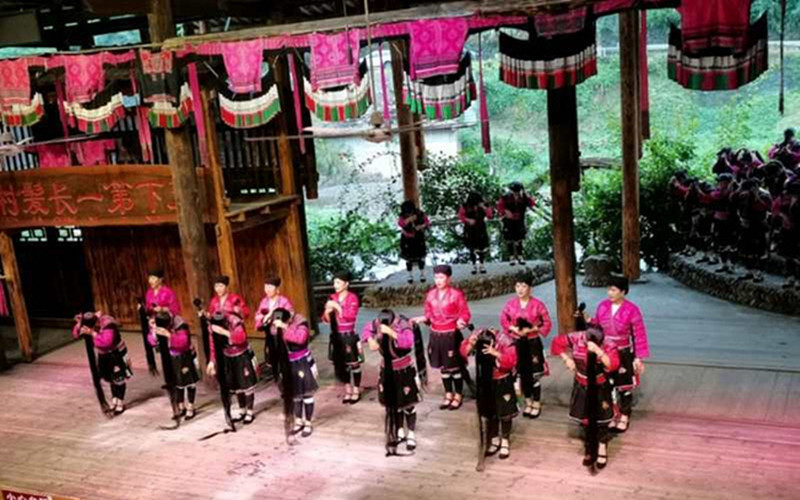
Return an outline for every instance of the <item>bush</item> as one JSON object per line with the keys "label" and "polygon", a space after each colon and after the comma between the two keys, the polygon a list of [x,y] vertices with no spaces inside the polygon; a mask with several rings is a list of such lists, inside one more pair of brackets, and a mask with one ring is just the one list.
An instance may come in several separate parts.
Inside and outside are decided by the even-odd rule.
{"label": "bush", "polygon": [[354,209],[334,215],[309,215],[307,223],[309,240],[311,273],[313,282],[331,281],[334,274],[340,271],[350,271],[355,279],[364,279],[377,264],[396,261],[398,234],[392,225],[382,220],[373,222]]}
{"label": "bush", "polygon": [[[684,139],[671,139],[657,134],[646,144],[646,153],[640,164],[640,212],[641,256],[647,265],[660,269],[666,266],[670,252],[683,244],[684,235],[676,233],[674,229],[680,222],[681,213],[669,192],[668,181],[678,168],[687,168],[694,157],[694,144]],[[575,220],[576,241],[590,254],[605,253],[621,264],[622,232],[622,171],[616,170],[591,171],[584,176],[581,193],[576,198]]]}

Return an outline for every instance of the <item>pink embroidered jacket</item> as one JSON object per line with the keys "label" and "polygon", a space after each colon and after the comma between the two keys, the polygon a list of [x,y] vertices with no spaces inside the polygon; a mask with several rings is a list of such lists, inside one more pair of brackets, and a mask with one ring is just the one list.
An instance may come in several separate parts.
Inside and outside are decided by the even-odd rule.
{"label": "pink embroidered jacket", "polygon": [[[94,346],[96,351],[101,354],[106,354],[125,346],[124,340],[121,337],[116,319],[109,315],[102,315],[99,319],[95,328],[98,332],[94,339]],[[81,334],[80,331],[80,323],[76,321],[76,325],[73,327],[72,334],[73,338],[79,338]]]}
{"label": "pink embroidered jacket", "polygon": [[539,336],[546,337],[550,332],[552,328],[552,322],[549,313],[545,304],[535,297],[531,297],[523,309],[520,299],[515,296],[510,299],[505,305],[500,316],[500,323],[504,333],[513,336],[509,329],[516,324],[517,318],[522,318],[528,321],[532,325],[539,326],[539,332],[529,332],[528,338],[534,338]]}
{"label": "pink embroidered jacket", "polygon": [[[247,334],[242,319],[235,315],[228,315],[228,329],[230,333],[228,344],[223,350],[224,355],[228,357],[238,356],[249,348],[249,344],[247,340]],[[216,354],[213,339],[213,332],[209,329],[210,341],[210,360],[216,362]]]}
{"label": "pink embroidered jacket", "polygon": [[[494,348],[501,354],[496,359],[493,371],[493,379],[497,380],[513,373],[517,365],[517,353],[514,339],[499,331],[495,341]],[[474,352],[469,337],[462,341],[459,350],[462,357],[466,359]]]}
{"label": "pink embroidered jacket", "polygon": [[257,327],[261,327],[263,325],[264,319],[267,316],[273,311],[277,309],[286,309],[291,312],[294,312],[294,308],[292,303],[288,298],[283,295],[278,295],[272,300],[265,295],[259,304],[255,317],[255,323]]}
{"label": "pink embroidered jacket", "polygon": [[218,311],[220,311],[227,315],[229,315],[233,313],[236,306],[240,307],[240,315],[242,319],[247,319],[250,314],[250,310],[240,295],[233,293],[229,293],[222,297],[222,298],[216,295],[210,300],[208,312],[211,316]]}
{"label": "pink embroidered jacket", "polygon": [[[176,356],[192,350],[189,326],[181,316],[175,315],[170,329],[169,346],[170,354]],[[152,328],[147,341],[153,346],[157,345],[157,336]]]}
{"label": "pink embroidered jacket", "polygon": [[593,318],[592,323],[602,328],[605,338],[621,349],[633,346],[633,351],[636,358],[644,359],[649,357],[649,348],[647,334],[640,308],[628,300],[623,301],[616,313],[612,315],[612,302],[606,299],[599,304]]}
{"label": "pink embroidered jacket", "polygon": [[[283,333],[283,339],[286,344],[290,361],[296,361],[311,354],[308,346],[309,338],[309,332],[307,320],[305,317],[299,314],[295,314],[289,322]],[[273,324],[270,330],[270,335],[277,335],[277,329]]]}
{"label": "pink embroidered jacket", "polygon": [[[524,218],[525,212],[527,209],[535,206],[535,199],[526,194],[520,197],[516,197],[515,195],[504,195],[498,200],[497,207],[497,211],[500,218],[506,218],[512,220],[518,220]],[[510,215],[506,215],[507,210],[509,211]]]}
{"label": "pink embroidered jacket", "polygon": [[[571,350],[572,356],[576,366],[575,381],[581,385],[586,386],[588,382],[587,377],[587,360],[588,354],[586,332],[582,331],[563,335],[559,335],[554,338],[551,347],[551,354],[559,356],[563,353]],[[610,363],[609,367],[603,366],[603,370],[607,373],[615,372],[619,368],[620,362],[617,346],[606,337],[601,347],[604,353],[609,357]],[[597,386],[605,383],[606,379],[605,375],[596,377]]]}
{"label": "pink embroidered jacket", "polygon": [[399,217],[396,224],[401,228],[401,233],[403,237],[410,238],[414,238],[419,231],[423,231],[426,229],[431,227],[431,223],[427,215],[424,216],[422,221],[411,221],[407,218]]}
{"label": "pink embroidered jacket", "polygon": [[[339,333],[347,333],[354,332],[358,313],[360,306],[359,299],[355,293],[348,291],[342,299],[337,293],[330,294],[329,299],[340,304],[342,308],[341,315],[336,311],[337,318],[337,322]],[[323,313],[322,320],[327,323],[331,323],[328,314]]]}
{"label": "pink embroidered jacket", "polygon": [[456,330],[459,318],[466,323],[470,321],[471,315],[465,295],[461,290],[449,286],[441,292],[435,287],[430,290],[427,294],[424,307],[424,315],[430,324],[432,330],[438,332],[448,332]]}
{"label": "pink embroidered jacket", "polygon": [[[391,341],[392,350],[391,355],[393,369],[397,370],[408,367],[412,364],[412,350],[414,346],[414,334],[411,326],[408,320],[398,315],[390,326],[397,334],[397,338]],[[373,321],[366,324],[363,328],[361,338],[365,342],[372,338],[381,343],[383,335],[378,328],[377,322]],[[381,358],[381,366],[384,366],[383,358]]]}
{"label": "pink embroidered jacket", "polygon": [[166,307],[173,316],[181,315],[181,306],[174,291],[167,286],[163,285],[156,290],[149,288],[146,293],[145,298],[145,307],[148,315],[154,314],[151,306],[154,304],[159,307]]}

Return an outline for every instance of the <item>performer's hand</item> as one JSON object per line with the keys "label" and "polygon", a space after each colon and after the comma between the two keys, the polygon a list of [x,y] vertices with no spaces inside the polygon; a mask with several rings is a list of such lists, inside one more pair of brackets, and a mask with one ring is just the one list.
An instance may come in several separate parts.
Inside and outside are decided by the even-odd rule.
{"label": "performer's hand", "polygon": [[458,319],[456,323],[456,325],[458,329],[462,329],[466,327],[466,322],[462,319]]}
{"label": "performer's hand", "polygon": [[587,350],[588,350],[594,353],[598,356],[600,356],[604,354],[604,352],[595,342],[591,341],[587,341]]}
{"label": "performer's hand", "polygon": [[387,325],[382,324],[381,323],[380,328],[381,333],[387,335],[393,339],[397,339],[397,334],[394,329]]}
{"label": "performer's hand", "polygon": [[640,376],[644,374],[645,370],[645,366],[641,359],[637,358],[636,357],[633,361],[633,365],[634,371],[635,374]]}
{"label": "performer's hand", "polygon": [[215,364],[212,360],[212,362],[209,362],[207,366],[206,373],[209,376],[216,376],[216,371]]}
{"label": "performer's hand", "polygon": [[425,316],[418,316],[410,319],[411,324],[422,324],[426,323],[427,319]]}
{"label": "performer's hand", "polygon": [[230,336],[230,332],[222,327],[218,325],[211,325],[211,328],[212,332],[225,336]]}
{"label": "performer's hand", "polygon": [[474,347],[478,339],[478,334],[476,333],[474,333],[469,336],[469,343],[471,347]]}
{"label": "performer's hand", "polygon": [[287,326],[288,325],[284,322],[280,320],[276,320],[272,323],[275,328],[285,329]]}
{"label": "performer's hand", "polygon": [[576,365],[574,359],[570,357],[565,357],[563,360],[568,370],[574,373],[576,372]]}
{"label": "performer's hand", "polygon": [[377,341],[373,338],[368,338],[368,343],[370,350],[374,351],[378,351],[380,348],[380,346]]}
{"label": "performer's hand", "polygon": [[486,345],[483,350],[483,354],[490,355],[495,357],[499,357],[500,355],[499,351],[497,351],[494,347],[490,345]]}
{"label": "performer's hand", "polygon": [[163,336],[169,338],[171,333],[167,330],[161,327],[156,327],[155,330],[155,334]]}
{"label": "performer's hand", "polygon": [[518,335],[520,334],[520,329],[518,326],[514,325],[513,325],[509,327],[509,331],[510,331],[515,334]]}
{"label": "performer's hand", "polygon": [[93,330],[85,326],[81,326],[80,330],[80,334],[83,335],[91,335],[93,332]]}

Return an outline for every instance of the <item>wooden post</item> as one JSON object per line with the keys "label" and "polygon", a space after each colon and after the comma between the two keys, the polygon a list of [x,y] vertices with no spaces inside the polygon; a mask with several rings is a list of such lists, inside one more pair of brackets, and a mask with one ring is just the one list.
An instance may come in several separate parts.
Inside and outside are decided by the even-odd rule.
{"label": "wooden post", "polygon": [[639,92],[640,98],[639,102],[641,117],[641,136],[643,140],[650,139],[651,135],[650,127],[649,104],[649,67],[647,47],[647,10],[642,10],[640,14],[641,22],[639,34],[639,52],[640,56],[639,63]]}
{"label": "wooden post", "polygon": [[[412,114],[408,105],[403,102],[404,70],[403,60],[408,57],[407,44],[404,40],[390,41],[393,87],[396,103],[398,126],[403,127],[413,124]],[[411,200],[419,207],[420,200],[414,136],[412,131],[399,133],[404,200]]]}
{"label": "wooden post", "polygon": [[[206,301],[211,295],[208,245],[202,215],[203,211],[199,203],[199,186],[188,132],[183,128],[165,129],[165,142],[173,183],[177,208],[178,227],[185,270],[189,293],[192,298],[199,297]],[[175,34],[171,9],[170,0],[150,0],[150,8],[148,16],[150,38],[152,43],[158,43]]]}
{"label": "wooden post", "polygon": [[219,158],[219,151],[216,121],[211,112],[211,96],[209,91],[205,90],[202,93],[202,110],[206,127],[206,141],[208,148],[209,163],[208,168],[212,177],[214,201],[216,212],[217,222],[215,228],[217,249],[221,273],[229,276],[231,281],[230,286],[235,290],[239,283],[233,235],[231,224],[226,215],[230,202],[226,196],[223,176]]}
{"label": "wooden post", "polygon": [[555,260],[556,302],[559,333],[565,333],[574,330],[574,319],[573,315],[577,305],[577,296],[575,278],[575,263],[573,213],[571,188],[579,168],[576,90],[574,86],[547,91],[552,209],[553,237]]}
{"label": "wooden post", "polygon": [[629,10],[619,14],[619,29],[621,88],[622,155],[623,167],[622,204],[622,228],[623,246],[622,250],[623,274],[631,280],[637,280],[640,275],[639,265],[640,257],[639,192],[639,151],[640,139],[639,128],[640,118],[637,105],[638,59],[638,12]]}
{"label": "wooden post", "polygon": [[289,139],[290,125],[289,118],[294,116],[293,98],[288,63],[286,56],[277,56],[273,67],[282,111],[274,118],[278,131],[278,155],[280,167],[280,192],[284,195],[299,195],[302,202],[294,204],[290,207],[289,214],[282,228],[288,249],[288,254],[292,257],[288,262],[292,279],[301,280],[305,285],[305,294],[301,303],[295,304],[298,310],[305,312],[312,328],[317,331],[316,315],[313,309],[313,289],[310,278],[310,268],[303,195],[297,179],[293,149]]}
{"label": "wooden post", "polygon": [[10,303],[21,354],[23,359],[28,362],[32,361],[33,352],[32,343],[32,334],[26,306],[21,286],[21,281],[12,239],[7,232],[0,232],[0,257],[10,298]]}

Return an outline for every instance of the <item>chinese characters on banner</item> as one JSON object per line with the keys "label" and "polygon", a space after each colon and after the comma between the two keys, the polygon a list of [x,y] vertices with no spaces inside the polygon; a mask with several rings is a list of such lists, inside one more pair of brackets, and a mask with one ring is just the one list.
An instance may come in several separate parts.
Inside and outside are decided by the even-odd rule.
{"label": "chinese characters on banner", "polygon": [[[0,173],[0,229],[17,228],[35,226],[64,226],[139,225],[177,222],[176,207],[170,169],[166,166],[134,165],[107,165],[90,167],[70,167]],[[205,198],[201,192],[201,202]]]}

